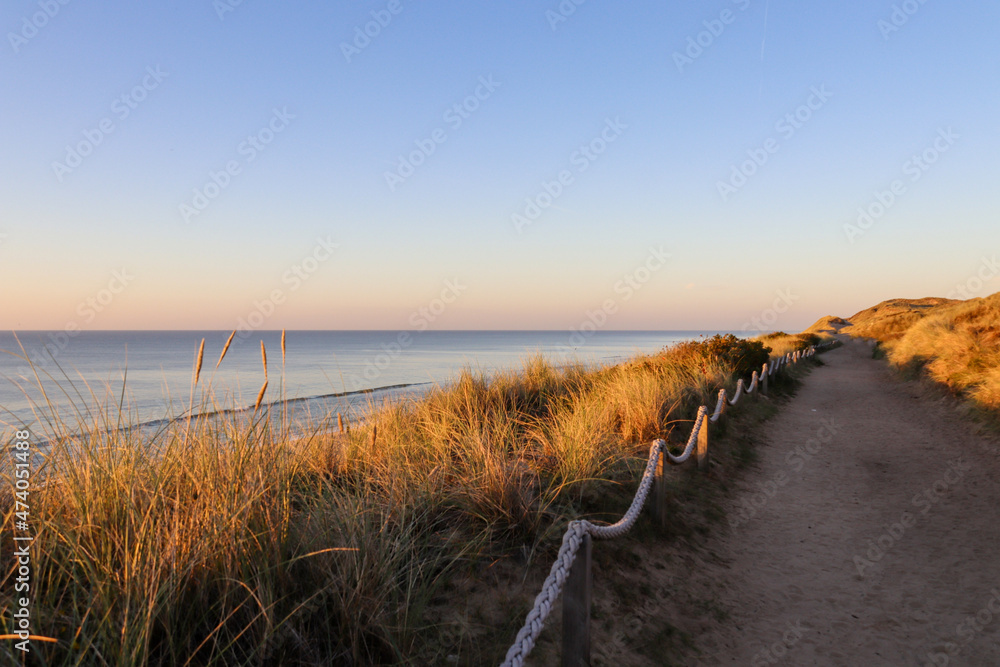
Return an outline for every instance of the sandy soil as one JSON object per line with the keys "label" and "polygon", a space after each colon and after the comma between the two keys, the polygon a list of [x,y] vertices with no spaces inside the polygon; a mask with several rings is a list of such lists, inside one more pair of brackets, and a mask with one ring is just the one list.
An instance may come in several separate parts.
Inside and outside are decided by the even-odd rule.
{"label": "sandy soil", "polygon": [[918,384],[896,380],[863,342],[854,341],[821,357],[828,364],[813,371],[797,394],[766,427],[758,468],[749,474],[731,509],[730,526],[706,544],[706,574],[715,578],[719,600],[729,617],[696,629],[697,665],[1000,665],[1000,461],[997,443],[976,435],[947,403],[924,394]]}

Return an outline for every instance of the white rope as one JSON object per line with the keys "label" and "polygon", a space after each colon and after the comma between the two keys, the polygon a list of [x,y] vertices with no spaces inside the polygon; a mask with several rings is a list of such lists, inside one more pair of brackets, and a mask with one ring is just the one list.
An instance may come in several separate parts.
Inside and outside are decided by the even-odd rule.
{"label": "white rope", "polygon": [[726,399],[726,392],[723,387],[719,392],[718,397],[718,401],[715,409],[710,421],[715,422],[720,418],[723,410]]}
{"label": "white rope", "polygon": [[[670,453],[664,440],[658,439],[652,443],[646,467],[631,505],[622,518],[613,525],[599,526],[585,520],[572,521],[568,524],[560,549],[540,592],[507,654],[501,667],[521,667],[533,648],[546,620],[566,581],[584,535],[589,534],[594,538],[611,539],[627,533],[638,519],[652,486],[661,455],[665,455],[671,463],[682,463],[689,459],[697,442],[701,429],[707,427],[708,407],[701,405],[684,450],[678,457]],[[751,393],[757,388],[758,380],[763,374],[772,375],[784,364],[797,362],[800,357],[793,358],[789,353],[778,360],[772,360],[762,366],[762,375],[754,372],[749,388],[744,390],[744,382],[740,378],[731,404],[735,404],[743,392]],[[726,395],[725,388],[721,388],[716,409],[709,421],[716,422],[721,415]],[[809,349],[809,356],[815,352],[814,347]]]}
{"label": "white rope", "polygon": [[[613,525],[598,526],[586,521],[571,521],[564,535],[559,553],[522,627],[505,657],[503,667],[520,667],[533,648],[554,603],[558,597],[568,576],[584,533],[594,537],[606,539],[618,537],[629,531],[639,517],[653,482],[657,466],[666,443],[658,439],[651,446],[646,468],[638,489],[630,507],[623,517]],[[699,416],[704,415],[700,409]]]}
{"label": "white rope", "polygon": [[507,653],[502,667],[520,667],[533,648],[545,621],[567,578],[584,534],[587,532],[586,523],[582,521],[572,521],[566,529],[557,558],[553,564],[540,592],[536,597],[532,608],[526,617],[525,622]]}
{"label": "white rope", "polygon": [[689,458],[694,447],[697,442],[700,431],[704,426],[704,422],[707,415],[707,406],[700,406],[696,419],[684,451],[679,456],[674,456],[667,451],[664,442],[664,450],[669,460],[676,464],[683,463]]}
{"label": "white rope", "polygon": [[639,517],[647,496],[652,486],[661,452],[665,450],[665,442],[657,439],[650,447],[649,459],[631,506],[622,518],[614,524],[606,526],[599,526],[586,522],[589,532],[593,537],[605,539],[621,536],[630,530]]}
{"label": "white rope", "polygon": [[736,405],[742,395],[744,391],[744,386],[742,377],[738,381],[736,390],[733,398],[729,400],[729,405]]}

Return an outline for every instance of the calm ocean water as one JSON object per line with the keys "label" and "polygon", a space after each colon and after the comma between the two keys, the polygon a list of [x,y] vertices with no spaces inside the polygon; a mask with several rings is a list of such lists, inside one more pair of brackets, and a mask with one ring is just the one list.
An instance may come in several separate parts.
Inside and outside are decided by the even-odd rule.
{"label": "calm ocean water", "polygon": [[[445,384],[466,366],[489,374],[503,368],[517,368],[529,357],[538,353],[557,364],[579,362],[589,365],[611,364],[636,354],[654,352],[672,343],[718,333],[714,331],[597,331],[584,334],[561,331],[291,331],[287,333],[284,396],[298,416],[352,413],[375,401],[403,393],[421,392],[436,384]],[[31,331],[16,334],[42,380],[41,386],[65,420],[105,399],[116,405],[124,390],[131,423],[144,423],[181,416],[188,407],[194,358],[202,337],[206,343],[200,387],[210,381],[221,408],[242,408],[253,404],[264,378],[259,341],[266,345],[270,383],[264,402],[281,400],[282,363],[279,331],[258,331],[235,339],[218,371],[214,367],[230,331],[113,331],[76,333]],[[41,427],[31,405],[45,405],[43,395],[13,333],[0,333],[0,351],[14,352],[17,356],[0,352],[0,425]]]}

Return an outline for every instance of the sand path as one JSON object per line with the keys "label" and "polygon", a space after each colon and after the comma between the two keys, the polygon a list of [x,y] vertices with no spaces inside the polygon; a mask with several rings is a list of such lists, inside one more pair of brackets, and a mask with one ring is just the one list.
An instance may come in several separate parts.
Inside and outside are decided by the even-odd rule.
{"label": "sand path", "polygon": [[799,392],[766,427],[757,470],[750,472],[732,507],[731,525],[708,544],[708,572],[716,578],[721,603],[730,616],[693,637],[703,665],[1000,665],[1000,461],[998,444],[975,434],[948,404],[925,394],[918,384],[896,380],[865,343],[854,341],[821,357],[826,364],[808,376]]}

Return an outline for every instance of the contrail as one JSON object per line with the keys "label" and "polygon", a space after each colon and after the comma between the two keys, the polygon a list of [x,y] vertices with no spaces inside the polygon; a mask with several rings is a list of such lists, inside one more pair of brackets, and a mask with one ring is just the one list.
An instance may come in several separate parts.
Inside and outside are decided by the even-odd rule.
{"label": "contrail", "polygon": [[[769,8],[769,0],[767,0],[765,6],[764,29],[762,40],[760,56],[760,60],[763,64],[765,51],[767,31],[767,27]],[[762,98],[763,80],[763,67],[761,67],[760,81],[759,86],[759,102]]]}

